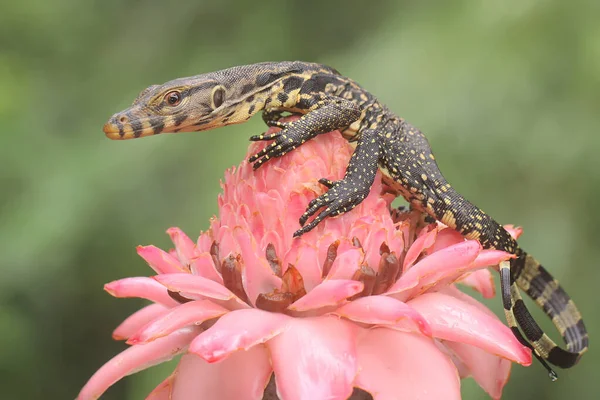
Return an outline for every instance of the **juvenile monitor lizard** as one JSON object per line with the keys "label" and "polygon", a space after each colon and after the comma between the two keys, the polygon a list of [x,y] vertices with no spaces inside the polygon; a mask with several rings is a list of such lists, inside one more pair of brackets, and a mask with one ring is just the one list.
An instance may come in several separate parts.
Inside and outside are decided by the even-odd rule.
{"label": "juvenile monitor lizard", "polygon": [[[257,141],[270,140],[271,144],[248,159],[256,169],[272,158],[280,157],[320,134],[337,130],[355,147],[344,178],[335,182],[325,179],[318,181],[329,190],[310,202],[306,211],[300,218],[301,227],[293,236],[299,236],[311,230],[325,218],[346,212],[359,205],[368,194],[378,169],[382,171],[386,183],[406,199],[412,206],[461,233],[465,238],[478,240],[484,248],[501,250],[514,254],[515,258],[500,264],[501,291],[505,315],[512,332],[521,343],[530,348],[554,380],[557,375],[545,361],[564,369],[574,366],[588,347],[588,335],[577,307],[556,280],[531,256],[525,252],[501,225],[454,190],[439,170],[427,139],[419,130],[392,112],[358,84],[328,66],[302,62],[268,62],[230,68],[210,73],[170,81],[161,85],[153,85],[142,91],[129,108],[112,116],[103,129],[110,139],[129,139],[169,132],[201,131],[244,122],[261,110],[265,124],[282,128],[276,133],[253,136],[249,140]],[[561,348],[547,336],[532,317],[521,298],[519,288],[524,290],[549,316],[566,343],[566,348]],[[300,114],[301,118],[292,122],[279,122],[284,113]]]}

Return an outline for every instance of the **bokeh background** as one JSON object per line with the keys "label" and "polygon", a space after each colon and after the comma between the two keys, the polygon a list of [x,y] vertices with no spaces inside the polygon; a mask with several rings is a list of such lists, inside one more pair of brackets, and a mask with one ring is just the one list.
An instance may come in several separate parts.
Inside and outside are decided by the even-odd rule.
{"label": "bokeh background", "polygon": [[[502,222],[525,226],[521,244],[545,263],[576,299],[590,332],[592,349],[575,369],[560,372],[560,381],[551,384],[541,366],[515,367],[504,394],[506,399],[598,399],[598,312],[600,196],[600,2],[594,0],[426,1],[190,1],[130,0],[124,1],[26,0],[1,3],[0,15],[0,385],[3,399],[71,399],[96,369],[125,346],[111,340],[111,330],[141,303],[114,299],[103,291],[103,283],[126,276],[147,275],[151,272],[135,252],[136,244],[170,245],[164,230],[177,225],[193,236],[206,227],[215,210],[222,172],[243,159],[249,135],[264,131],[259,117],[244,125],[214,131],[121,142],[107,140],[100,129],[108,116],[128,105],[140,90],[151,84],[240,64],[272,60],[305,60],[329,64],[364,85],[391,108],[427,133],[443,172],[459,191]],[[167,364],[132,376],[113,386],[104,399],[142,399],[173,367]],[[488,398],[471,380],[463,382],[465,400]],[[489,303],[500,312],[499,298]]]}

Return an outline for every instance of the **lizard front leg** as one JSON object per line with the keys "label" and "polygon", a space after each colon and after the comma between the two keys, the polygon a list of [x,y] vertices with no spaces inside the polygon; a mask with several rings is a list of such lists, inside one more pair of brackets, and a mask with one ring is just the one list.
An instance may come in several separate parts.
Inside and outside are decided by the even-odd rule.
{"label": "lizard front leg", "polygon": [[254,163],[252,168],[257,169],[264,163],[272,158],[280,157],[318,135],[324,133],[348,126],[359,118],[361,113],[357,105],[347,100],[336,98],[326,98],[316,103],[315,108],[295,121],[285,123],[277,122],[283,125],[281,131],[268,135],[261,135],[250,137],[251,140],[274,140],[273,142],[260,151],[249,158],[249,162]]}
{"label": "lizard front leg", "polygon": [[[309,203],[306,212],[300,217],[300,223],[303,227],[294,233],[295,238],[315,228],[324,218],[341,214],[351,210],[361,203],[368,195],[375,178],[378,168],[378,162],[380,154],[380,147],[375,131],[371,130],[364,130],[350,159],[344,178],[339,181],[334,182],[327,179],[320,179],[319,182],[329,188],[326,192]],[[327,207],[309,223],[305,225],[308,219],[323,207]]]}

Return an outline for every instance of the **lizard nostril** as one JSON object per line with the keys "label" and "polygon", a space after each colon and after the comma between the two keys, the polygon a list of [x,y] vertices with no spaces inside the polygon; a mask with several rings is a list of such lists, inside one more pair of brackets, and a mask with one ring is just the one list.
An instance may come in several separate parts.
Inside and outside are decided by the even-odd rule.
{"label": "lizard nostril", "polygon": [[128,118],[127,117],[123,115],[118,118],[118,121],[123,124],[127,123],[128,122]]}

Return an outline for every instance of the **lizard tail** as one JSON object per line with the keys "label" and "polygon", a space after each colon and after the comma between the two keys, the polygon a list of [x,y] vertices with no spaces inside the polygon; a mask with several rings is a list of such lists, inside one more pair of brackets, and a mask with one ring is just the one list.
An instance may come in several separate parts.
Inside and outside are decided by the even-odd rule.
{"label": "lizard tail", "polygon": [[[534,354],[548,370],[552,378],[556,380],[556,375],[544,361],[548,362],[561,368],[569,368],[575,365],[583,354],[588,348],[588,335],[580,313],[572,300],[560,285],[558,281],[531,256],[523,251],[519,251],[515,259],[501,263],[500,270],[503,302],[507,320],[512,331],[521,342],[534,350]],[[529,312],[521,297],[519,288],[523,289],[550,318],[560,333],[566,345],[566,350],[560,347],[544,333]],[[518,327],[522,329],[528,343],[522,337]]]}

